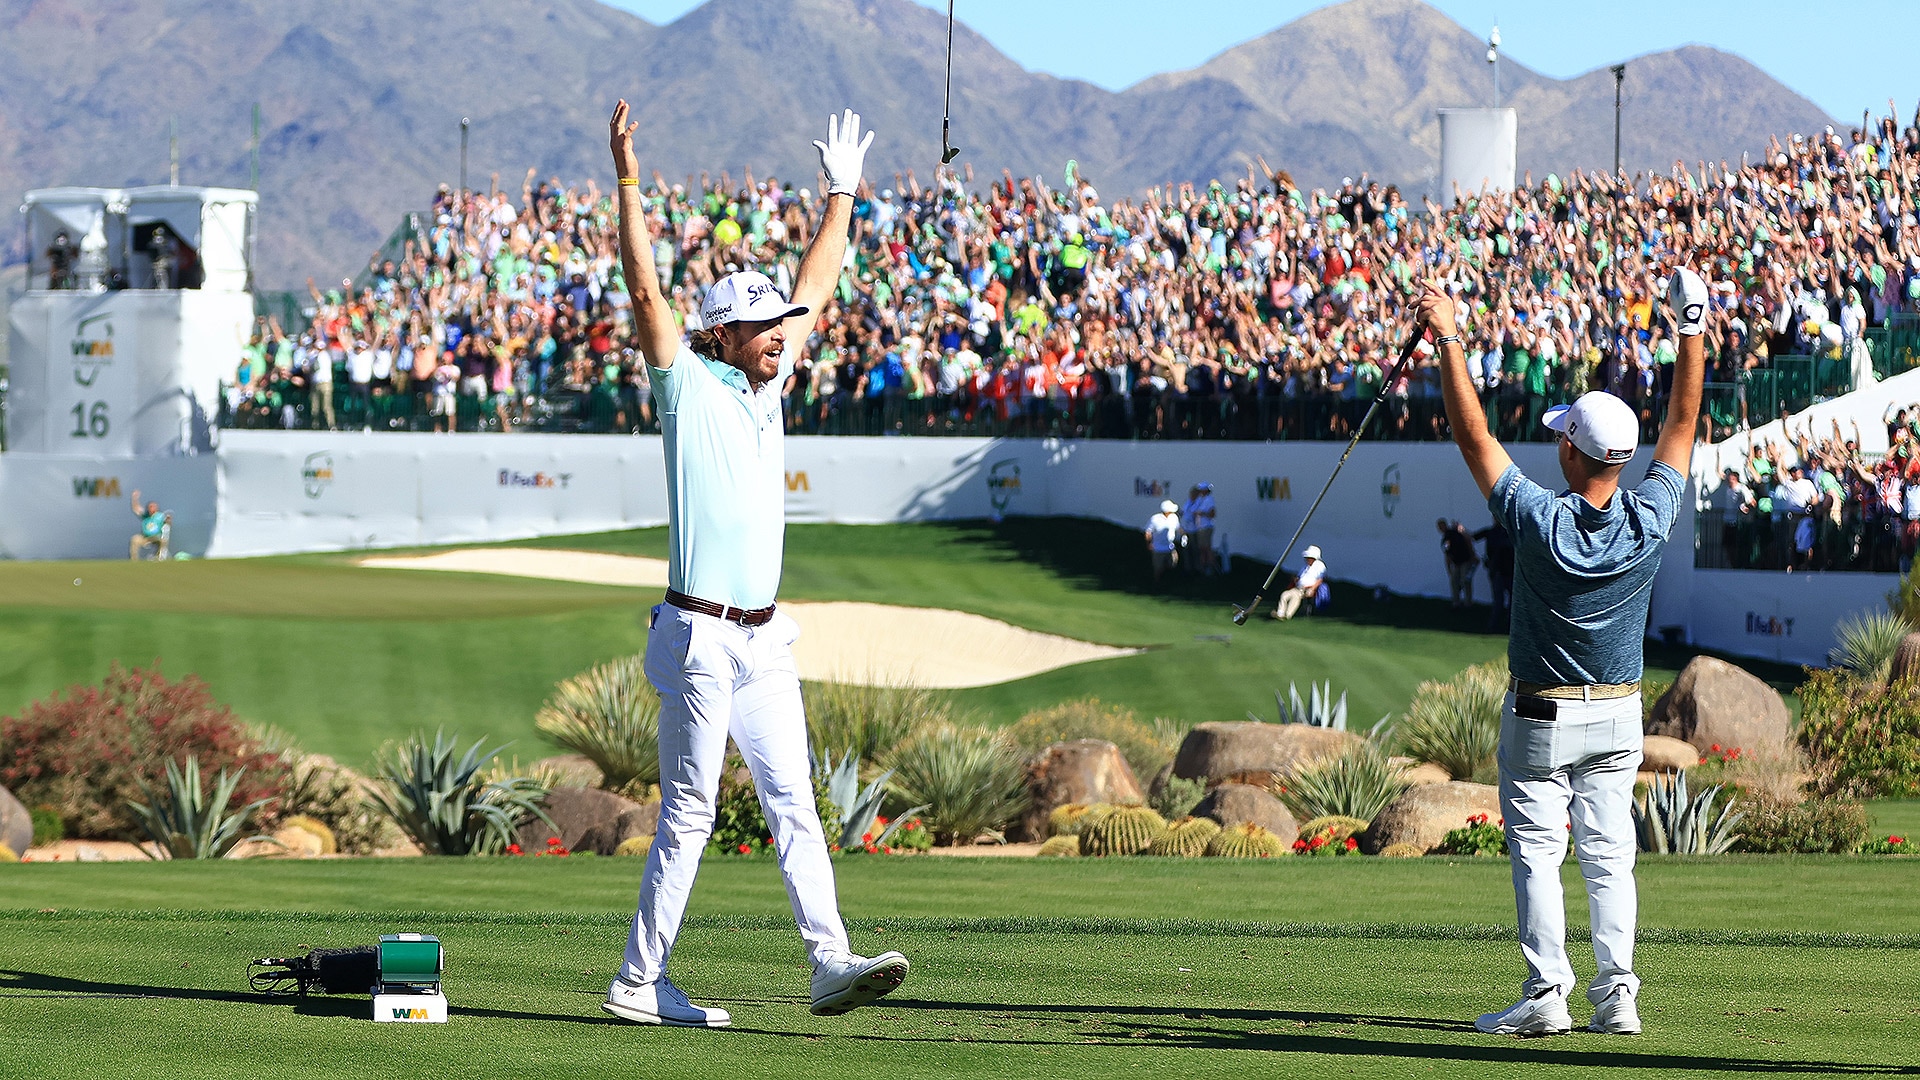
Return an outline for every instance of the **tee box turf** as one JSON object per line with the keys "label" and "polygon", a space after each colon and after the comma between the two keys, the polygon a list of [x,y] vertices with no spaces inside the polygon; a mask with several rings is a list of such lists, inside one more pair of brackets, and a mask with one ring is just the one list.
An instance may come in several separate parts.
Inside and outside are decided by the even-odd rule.
{"label": "tee box turf", "polygon": [[373,1018],[376,1022],[397,1023],[446,1023],[448,1018],[448,1004],[439,984],[444,962],[442,949],[436,936],[413,933],[382,935],[378,948],[380,981],[372,986]]}

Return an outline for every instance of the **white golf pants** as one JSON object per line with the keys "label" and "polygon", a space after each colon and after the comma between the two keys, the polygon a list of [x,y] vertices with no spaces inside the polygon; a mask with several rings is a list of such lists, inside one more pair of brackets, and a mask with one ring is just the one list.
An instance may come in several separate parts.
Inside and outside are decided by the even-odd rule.
{"label": "white golf pants", "polygon": [[811,959],[817,965],[849,954],[847,936],[838,909],[833,871],[814,799],[800,686],[790,647],[800,631],[790,616],[777,612],[767,624],[752,628],[664,604],[657,609],[644,658],[646,674],[660,695],[659,734],[661,809],[620,977],[631,984],[650,984],[664,973],[715,818],[715,805],[729,734],[743,755],[769,826],[795,917]]}
{"label": "white golf pants", "polygon": [[1637,845],[1631,814],[1634,781],[1642,759],[1641,699],[1638,695],[1599,701],[1555,700],[1556,719],[1538,720],[1515,715],[1513,693],[1505,697],[1498,754],[1499,789],[1513,874],[1521,948],[1529,971],[1524,995],[1569,994],[1577,982],[1566,952],[1564,899],[1560,871],[1572,833],[1587,890],[1597,971],[1587,995],[1596,1005],[1621,985],[1636,993],[1640,983],[1632,969],[1638,897],[1633,872]]}

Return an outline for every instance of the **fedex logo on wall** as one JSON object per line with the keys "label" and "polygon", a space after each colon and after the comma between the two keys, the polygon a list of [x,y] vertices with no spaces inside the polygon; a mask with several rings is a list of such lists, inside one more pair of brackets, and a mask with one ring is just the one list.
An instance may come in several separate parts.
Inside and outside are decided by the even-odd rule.
{"label": "fedex logo on wall", "polygon": [[571,473],[552,473],[541,471],[527,473],[512,469],[499,469],[497,475],[498,486],[504,488],[567,489],[570,483]]}
{"label": "fedex logo on wall", "polygon": [[1750,635],[1780,637],[1792,637],[1794,618],[1784,618],[1762,615],[1749,611],[1746,615],[1746,633]]}

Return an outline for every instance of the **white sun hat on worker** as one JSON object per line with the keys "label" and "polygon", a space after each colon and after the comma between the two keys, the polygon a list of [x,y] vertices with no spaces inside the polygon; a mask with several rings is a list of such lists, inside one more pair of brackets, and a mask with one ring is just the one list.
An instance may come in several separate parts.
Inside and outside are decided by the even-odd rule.
{"label": "white sun hat on worker", "polygon": [[1171,500],[1167,500],[1162,502],[1160,509],[1164,513],[1175,513],[1179,511],[1179,506]]}
{"label": "white sun hat on worker", "polygon": [[753,322],[786,318],[807,313],[808,307],[791,304],[765,275],[752,271],[739,271],[723,277],[709,289],[701,306],[700,321],[704,329],[712,329],[723,324],[740,321]]}
{"label": "white sun hat on worker", "polygon": [[1619,397],[1604,391],[1590,391],[1569,405],[1561,405],[1548,409],[1542,417],[1543,426],[1563,433],[1574,446],[1589,457],[1609,465],[1625,463],[1634,456],[1639,436],[1639,422],[1634,410]]}
{"label": "white sun hat on worker", "polygon": [[1321,550],[1315,545],[1310,545],[1303,551],[1303,558],[1313,560],[1320,560],[1322,556]]}

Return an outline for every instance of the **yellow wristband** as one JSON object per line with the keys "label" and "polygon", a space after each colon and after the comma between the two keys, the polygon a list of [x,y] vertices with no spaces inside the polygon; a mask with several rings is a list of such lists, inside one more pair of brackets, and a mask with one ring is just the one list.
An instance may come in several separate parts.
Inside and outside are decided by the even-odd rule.
{"label": "yellow wristband", "polygon": [[618,184],[621,186],[638,186],[641,181],[637,178],[618,178]]}

